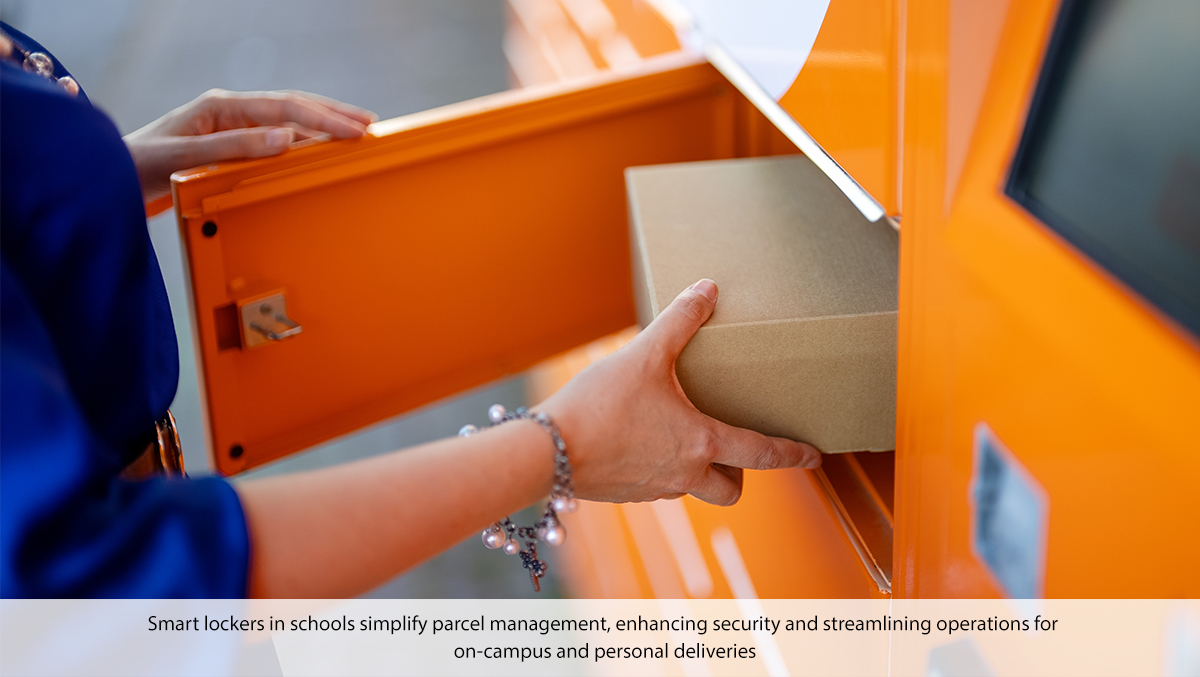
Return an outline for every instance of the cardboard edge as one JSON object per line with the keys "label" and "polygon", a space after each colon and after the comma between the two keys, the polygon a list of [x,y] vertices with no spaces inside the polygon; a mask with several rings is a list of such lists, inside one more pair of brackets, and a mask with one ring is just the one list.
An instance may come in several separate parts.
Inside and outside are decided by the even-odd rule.
{"label": "cardboard edge", "polygon": [[768,320],[757,320],[709,325],[704,326],[712,329],[759,326],[782,324],[814,322],[858,318],[870,318],[878,316],[897,315],[898,310],[886,310],[861,313],[850,313],[838,315],[831,315],[797,318],[783,318]]}
{"label": "cardboard edge", "polygon": [[[745,414],[708,410],[703,395],[696,395],[694,389],[708,387],[696,378],[706,379],[713,373],[702,374],[694,371],[690,365],[693,361],[703,362],[709,359],[695,352],[706,350],[712,337],[726,330],[734,331],[766,327],[772,325],[779,327],[785,331],[803,332],[809,326],[815,327],[825,321],[852,320],[871,323],[890,320],[898,321],[898,311],[883,311],[875,313],[837,316],[822,318],[791,318],[770,321],[702,326],[681,354],[677,367],[680,371],[680,381],[689,399],[702,413],[732,425],[753,429],[757,428],[738,419]],[[890,439],[863,446],[845,447],[826,444],[819,438],[800,440],[815,444],[824,454],[891,451],[895,449],[895,386],[890,389],[892,396],[892,433]],[[896,377],[896,344],[893,344],[891,367],[894,381]],[[765,434],[796,438],[781,431],[757,430]],[[729,373],[743,369],[741,365],[730,367],[728,372],[717,377],[723,379]],[[755,342],[743,339],[742,348],[751,348]],[[759,346],[766,351],[767,346]]]}
{"label": "cardboard edge", "polygon": [[628,213],[631,255],[631,266],[636,317],[640,327],[645,328],[660,312],[653,290],[654,286],[647,248],[644,237],[644,232],[636,205],[638,204],[635,183],[632,179],[632,174],[637,171],[638,167],[628,167],[624,172]]}

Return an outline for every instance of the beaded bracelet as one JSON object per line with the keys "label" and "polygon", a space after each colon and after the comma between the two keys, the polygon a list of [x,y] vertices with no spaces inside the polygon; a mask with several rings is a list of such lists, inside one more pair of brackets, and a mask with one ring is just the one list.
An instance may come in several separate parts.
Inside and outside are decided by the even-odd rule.
{"label": "beaded bracelet", "polygon": [[[519,554],[524,568],[528,570],[534,590],[540,592],[540,578],[544,576],[548,565],[537,556],[537,539],[551,546],[559,546],[565,541],[566,532],[558,517],[558,513],[574,513],[579,505],[574,496],[572,471],[565,444],[557,427],[549,415],[543,412],[531,413],[523,406],[512,413],[499,404],[494,404],[488,410],[488,417],[493,426],[515,420],[531,420],[543,428],[551,437],[556,448],[555,461],[555,479],[549,501],[541,518],[532,527],[520,527],[514,524],[508,516],[489,525],[481,534],[484,545],[489,549],[502,549],[508,555]],[[458,432],[459,437],[468,437],[480,430],[474,425],[465,425]],[[523,548],[518,538],[524,541]]]}

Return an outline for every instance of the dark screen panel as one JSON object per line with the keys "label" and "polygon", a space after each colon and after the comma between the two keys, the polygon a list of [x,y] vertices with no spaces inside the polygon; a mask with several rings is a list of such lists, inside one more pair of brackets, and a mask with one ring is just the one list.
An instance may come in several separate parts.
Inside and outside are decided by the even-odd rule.
{"label": "dark screen panel", "polygon": [[1006,192],[1060,235],[1194,333],[1200,335],[1200,0],[1114,0],[1086,2],[1068,0],[1062,6]]}

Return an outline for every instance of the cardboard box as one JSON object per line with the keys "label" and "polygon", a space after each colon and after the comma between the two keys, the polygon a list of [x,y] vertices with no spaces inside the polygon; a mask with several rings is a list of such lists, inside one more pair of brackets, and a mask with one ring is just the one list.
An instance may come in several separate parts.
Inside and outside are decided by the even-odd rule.
{"label": "cardboard box", "polygon": [[681,355],[676,369],[683,389],[700,411],[730,424],[807,442],[827,453],[894,450],[898,279],[898,233],[885,221],[869,223],[820,170],[802,155],[629,168],[626,172],[633,255],[634,285],[640,324],[644,326],[685,288],[704,276],[715,280],[721,289],[716,310]]}

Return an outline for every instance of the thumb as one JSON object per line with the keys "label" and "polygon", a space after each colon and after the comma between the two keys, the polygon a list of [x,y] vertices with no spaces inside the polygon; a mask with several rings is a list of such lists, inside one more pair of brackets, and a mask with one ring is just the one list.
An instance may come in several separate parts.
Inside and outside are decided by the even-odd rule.
{"label": "thumb", "polygon": [[654,319],[642,334],[662,348],[670,360],[674,360],[701,326],[708,320],[714,310],[718,295],[717,285],[712,280],[702,279],[678,295],[675,300]]}
{"label": "thumb", "polygon": [[197,165],[224,160],[272,156],[283,152],[294,139],[295,131],[286,127],[254,127],[223,131],[192,137],[193,159]]}

